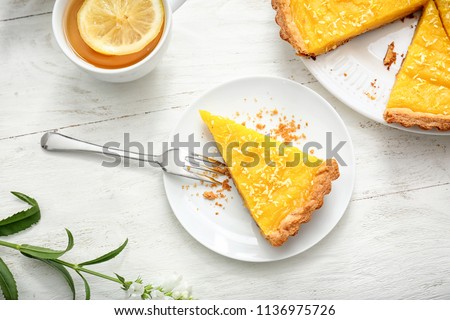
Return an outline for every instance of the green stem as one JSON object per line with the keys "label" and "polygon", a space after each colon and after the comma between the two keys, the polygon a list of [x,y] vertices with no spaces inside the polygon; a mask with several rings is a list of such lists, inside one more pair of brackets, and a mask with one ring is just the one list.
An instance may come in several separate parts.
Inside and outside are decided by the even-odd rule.
{"label": "green stem", "polygon": [[75,264],[70,263],[62,260],[56,259],[52,260],[76,271],[79,271],[87,273],[108,280],[121,284],[120,280],[116,278],[106,275],[100,273],[80,266]]}
{"label": "green stem", "polygon": [[[120,280],[116,278],[106,275],[100,273],[92,270],[81,267],[75,264],[70,263],[62,260],[56,259],[52,259],[50,260],[70,268],[76,271],[80,271],[108,280],[121,284],[122,284]],[[0,241],[0,246],[2,246],[6,247],[20,251],[21,246],[17,244],[11,243],[4,241]]]}
{"label": "green stem", "polygon": [[11,248],[16,250],[20,250],[20,245],[3,241],[0,240],[0,246],[3,246]]}

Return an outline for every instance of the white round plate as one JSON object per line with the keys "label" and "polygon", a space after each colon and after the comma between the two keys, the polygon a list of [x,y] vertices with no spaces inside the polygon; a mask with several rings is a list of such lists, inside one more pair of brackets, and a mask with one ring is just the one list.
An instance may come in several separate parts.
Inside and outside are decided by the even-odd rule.
{"label": "white round plate", "polygon": [[[359,113],[377,122],[400,129],[416,133],[438,135],[450,135],[450,131],[424,130],[417,127],[406,128],[397,124],[388,124],[382,116],[386,106],[397,74],[413,37],[420,13],[416,13],[413,18],[405,18],[403,22],[399,20],[383,27],[366,33],[353,39],[347,43],[328,53],[320,56],[315,60],[306,58],[302,59],[305,65],[323,86],[341,101]],[[397,55],[397,63],[392,65],[389,71],[383,64],[383,60],[390,42],[394,42]]]}
{"label": "white round plate", "polygon": [[[343,122],[331,105],[315,92],[295,82],[285,79],[264,76],[241,78],[221,85],[207,92],[190,105],[175,128],[172,137],[179,133],[181,141],[187,141],[188,136],[194,134],[195,141],[199,141],[201,146],[213,139],[199,115],[199,110],[204,109],[214,114],[225,116],[234,119],[237,113],[255,115],[264,107],[271,110],[276,108],[285,115],[303,119],[302,123],[309,122],[302,132],[306,134],[307,140],[321,143],[325,147],[314,154],[325,159],[326,132],[332,132],[332,146],[336,146],[341,141],[346,141],[339,153],[347,166],[340,165],[341,177],[332,183],[332,191],[325,199],[323,207],[315,212],[312,219],[309,223],[302,225],[297,236],[290,238],[282,247],[272,247],[261,235],[256,224],[252,219],[234,185],[223,208],[218,208],[214,203],[203,198],[203,192],[211,189],[201,185],[192,180],[167,174],[164,175],[164,184],[169,202],[176,216],[185,229],[197,240],[210,249],[225,256],[239,260],[256,262],[273,261],[290,257],[302,252],[313,246],[330,232],[345,212],[352,194],[355,175],[355,162],[351,139]],[[266,129],[275,124],[264,118],[260,120],[267,125]],[[202,153],[201,147],[195,151]],[[188,184],[190,189],[182,188]]]}

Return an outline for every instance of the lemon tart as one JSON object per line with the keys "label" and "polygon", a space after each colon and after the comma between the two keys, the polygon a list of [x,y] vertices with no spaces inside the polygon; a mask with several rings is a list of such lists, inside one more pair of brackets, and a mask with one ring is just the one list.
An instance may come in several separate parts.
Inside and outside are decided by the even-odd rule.
{"label": "lemon tart", "polygon": [[370,0],[366,1],[348,0],[272,0],[272,6],[277,11],[276,20],[280,27],[280,36],[294,47],[298,54],[314,57],[332,50],[356,36],[406,16],[416,11],[426,4],[427,0],[410,0],[406,1],[390,0]]}
{"label": "lemon tart", "polygon": [[446,33],[434,1],[429,1],[422,15],[405,59],[394,84],[384,116],[385,120],[389,123],[398,123],[406,127],[410,127],[416,125],[424,129],[436,128],[442,130],[450,130],[450,40]]}
{"label": "lemon tart", "polygon": [[450,37],[450,0],[435,0],[438,9],[440,13],[441,19],[446,30],[448,36]]}
{"label": "lemon tart", "polygon": [[[228,167],[233,180],[251,215],[259,227],[264,237],[274,246],[281,246],[291,236],[297,234],[301,224],[308,222],[311,218],[312,212],[321,207],[325,196],[331,191],[331,182],[339,177],[339,170],[337,162],[333,159],[323,161],[311,155],[303,153],[296,147],[288,146],[224,117],[213,115],[206,111],[200,111],[201,117],[208,127]],[[271,143],[270,147],[267,143]]]}

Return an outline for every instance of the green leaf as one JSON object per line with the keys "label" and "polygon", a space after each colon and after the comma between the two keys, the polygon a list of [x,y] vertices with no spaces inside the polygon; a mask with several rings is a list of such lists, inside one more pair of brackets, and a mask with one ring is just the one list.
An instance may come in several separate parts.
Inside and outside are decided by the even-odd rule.
{"label": "green leaf", "polygon": [[72,297],[74,301],[76,297],[76,291],[73,279],[72,277],[66,268],[62,265],[54,261],[45,259],[41,259],[37,258],[39,260],[47,264],[60,272],[66,281],[68,285],[72,292]]}
{"label": "green leaf", "polygon": [[71,250],[73,248],[74,244],[74,239],[72,234],[66,227],[65,230],[68,236],[68,244],[65,250],[65,252],[67,252]]}
{"label": "green leaf", "polygon": [[18,300],[18,292],[16,283],[14,278],[12,274],[7,266],[0,257],[0,288],[3,294],[3,295],[6,300]]}
{"label": "green leaf", "polygon": [[11,191],[11,193],[21,200],[29,204],[29,205],[33,206],[37,205],[37,201],[34,199],[26,195],[19,192]]}
{"label": "green leaf", "polygon": [[17,192],[10,192],[19,199],[32,206],[29,209],[19,212],[7,218],[0,221],[0,236],[7,236],[24,230],[30,227],[39,221],[41,216],[39,206],[36,200],[24,194]]}
{"label": "green leaf", "polygon": [[19,249],[22,254],[28,255],[36,258],[43,259],[56,259],[58,258],[73,248],[74,244],[73,234],[67,229],[65,229],[68,236],[68,244],[65,250],[55,250],[47,248],[36,246],[26,244],[20,245]]}
{"label": "green leaf", "polygon": [[85,289],[85,298],[86,300],[90,300],[91,295],[90,294],[90,287],[87,281],[83,275],[77,270],[76,271],[78,274],[82,279],[84,283]]}
{"label": "green leaf", "polygon": [[121,253],[126,246],[128,242],[128,239],[126,239],[124,243],[121,246],[114,250],[103,255],[102,256],[92,260],[77,264],[80,266],[83,266],[97,264],[104,262],[105,262],[112,259]]}
{"label": "green leaf", "polygon": [[76,291],[73,279],[69,272],[68,271],[64,266],[57,262],[52,260],[44,259],[39,258],[25,253],[23,253],[23,255],[29,258],[38,260],[43,262],[47,264],[61,273],[63,277],[66,281],[68,285],[72,292],[72,297],[74,301],[76,297]]}
{"label": "green leaf", "polygon": [[125,278],[121,276],[116,273],[115,274],[119,281],[123,284],[125,284]]}
{"label": "green leaf", "polygon": [[115,274],[116,276],[122,285],[122,287],[121,288],[126,291],[127,290],[129,289],[132,283],[132,281],[126,281],[125,278],[121,276],[116,273]]}

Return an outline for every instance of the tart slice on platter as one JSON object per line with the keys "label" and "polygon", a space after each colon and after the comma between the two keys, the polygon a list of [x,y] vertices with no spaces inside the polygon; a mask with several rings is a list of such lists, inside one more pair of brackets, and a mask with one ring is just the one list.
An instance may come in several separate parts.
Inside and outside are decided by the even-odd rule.
{"label": "tart slice on platter", "polygon": [[423,129],[429,129],[436,128],[440,130],[450,130],[450,39],[445,30],[435,3],[431,0],[425,7],[406,57],[396,78],[384,116],[385,120],[389,123],[398,123],[406,127],[410,127],[416,125]]}
{"label": "tart slice on platter", "polygon": [[300,225],[309,221],[313,212],[322,206],[326,194],[330,193],[332,181],[339,177],[338,163],[334,159],[322,160],[302,152],[298,148],[284,144],[224,117],[213,115],[206,111],[200,111],[200,115],[210,131],[228,167],[234,183],[243,199],[245,204],[264,237],[274,246],[280,246],[299,231]]}
{"label": "tart slice on platter", "polygon": [[276,20],[280,27],[280,36],[294,47],[298,54],[314,57],[332,50],[356,36],[389,23],[395,20],[405,17],[418,10],[427,3],[427,0],[410,0],[406,1],[388,0],[353,1],[331,0],[272,0],[272,6],[277,11]]}
{"label": "tart slice on platter", "polygon": [[448,36],[450,37],[450,0],[435,0],[438,9],[440,14],[441,19],[446,30]]}

